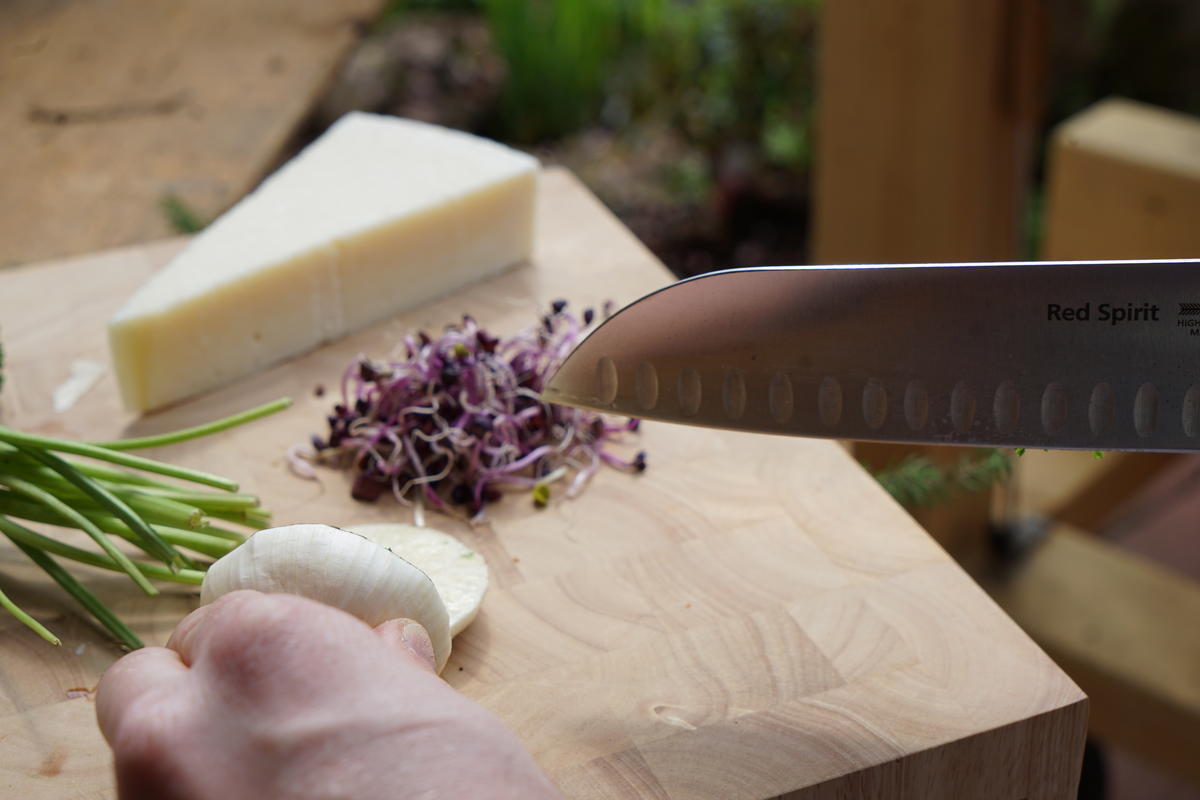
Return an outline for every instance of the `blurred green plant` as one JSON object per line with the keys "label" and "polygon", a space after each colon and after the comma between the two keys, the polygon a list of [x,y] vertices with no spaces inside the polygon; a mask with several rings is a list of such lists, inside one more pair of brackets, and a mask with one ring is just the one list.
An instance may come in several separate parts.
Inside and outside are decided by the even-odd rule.
{"label": "blurred green plant", "polygon": [[480,10],[480,0],[388,0],[370,26],[370,31],[378,31],[386,28],[394,24],[410,11],[460,11],[475,12]]}
{"label": "blurred green plant", "polygon": [[814,38],[820,0],[647,0],[631,3],[627,17],[634,45],[642,51],[640,57],[625,60],[624,85],[613,89],[629,93],[632,107],[670,118],[692,141],[711,151],[733,141],[750,146],[769,163],[794,169],[808,166],[815,62]]}
{"label": "blurred green plant", "polygon": [[618,0],[481,0],[494,39],[508,69],[499,111],[506,138],[528,143],[565,135],[591,123],[603,98],[608,77],[622,47],[622,2]]}
{"label": "blurred green plant", "polygon": [[900,504],[909,508],[929,507],[946,502],[961,493],[976,493],[1008,478],[1012,472],[1012,462],[1007,453],[997,449],[989,449],[974,457],[965,454],[956,465],[946,468],[936,464],[923,454],[912,454],[897,464],[876,472],[874,476],[884,489]]}
{"label": "blurred green plant", "polygon": [[664,166],[664,175],[667,187],[676,198],[682,202],[695,205],[701,203],[706,197],[712,186],[711,164],[693,152]]}
{"label": "blurred green plant", "polygon": [[622,128],[646,115],[666,122],[714,159],[732,141],[748,147],[767,163],[792,169],[805,169],[810,157],[814,54],[813,44],[819,0],[481,0],[498,48],[508,67],[499,135],[516,141],[533,142],[564,135],[594,123]]}
{"label": "blurred green plant", "polygon": [[177,195],[168,193],[160,199],[160,208],[172,230],[180,234],[191,234],[199,232],[206,226],[206,222],[189,206]]}

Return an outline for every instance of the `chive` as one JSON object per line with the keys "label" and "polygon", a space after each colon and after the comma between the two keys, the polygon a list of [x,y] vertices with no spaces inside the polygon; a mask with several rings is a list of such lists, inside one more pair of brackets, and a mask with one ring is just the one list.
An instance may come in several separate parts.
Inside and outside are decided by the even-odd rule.
{"label": "chive", "polygon": [[119,490],[110,490],[146,521],[171,525],[175,527],[191,529],[199,527],[203,522],[204,514],[199,508],[167,498]]}
{"label": "chive", "polygon": [[[55,561],[52,555],[128,575],[148,594],[158,593],[148,579],[167,580],[194,585],[202,584],[207,562],[200,562],[175,546],[218,558],[244,542],[243,534],[207,523],[206,515],[219,515],[249,526],[271,519],[256,496],[239,493],[237,483],[223,477],[123,452],[132,449],[168,445],[221,431],[288,408],[292,401],[283,398],[208,424],[164,434],[112,442],[88,443],[28,434],[0,425],[0,530],[115,636],[131,650],[142,646],[140,639],[99,600]],[[79,528],[99,544],[103,552],[87,550],[41,534],[8,519],[4,514],[40,522]],[[0,592],[0,605],[53,644],[60,644],[57,638]],[[166,565],[134,561],[113,545],[107,534],[123,537]],[[215,491],[202,491],[131,471],[212,487]],[[59,452],[96,461],[59,456]]]}
{"label": "chive", "polygon": [[211,536],[239,543],[245,541],[246,536],[242,533],[211,524],[203,524],[197,531]]}
{"label": "chive", "polygon": [[[211,533],[202,530],[190,531],[150,522],[150,527],[157,535],[170,544],[187,547],[208,556],[219,557],[234,549],[244,538],[235,535]],[[11,493],[0,491],[0,512],[31,521],[49,524],[62,524],[63,520],[56,514],[41,506],[22,500]],[[92,510],[80,510],[81,514],[104,532],[123,537],[149,554],[149,551],[123,521],[110,515]]]}
{"label": "chive", "polygon": [[[97,483],[122,499],[149,521],[164,522],[182,527],[197,527],[202,523],[203,511],[194,505],[183,504],[178,500],[150,487],[129,486],[123,483],[99,479]],[[7,462],[11,473],[39,485],[61,499],[86,500],[91,496],[49,468],[32,463],[18,462]],[[250,495],[228,495],[235,498],[246,498]],[[205,496],[209,493],[197,492],[196,496]],[[222,494],[212,493],[217,498]]]}
{"label": "chive", "polygon": [[73,468],[59,457],[49,452],[27,449],[26,453],[57,472],[123,521],[144,544],[148,552],[172,568],[178,567],[181,561],[181,555],[164,541],[139,517],[123,502],[114,496],[108,491]]}
{"label": "chive", "polygon": [[[165,540],[174,545],[187,548],[214,558],[218,558],[235,549],[241,542],[210,535],[199,531],[187,530],[152,523],[151,527]],[[125,535],[119,530],[116,535]]]}
{"label": "chive", "polygon": [[128,557],[114,546],[99,528],[90,520],[77,510],[43,489],[24,480],[11,475],[0,474],[0,484],[8,486],[11,490],[45,506],[86,533],[115,561],[121,565],[123,571],[148,595],[157,595],[158,591],[136,568]]}
{"label": "chive", "polygon": [[288,408],[292,403],[291,398],[281,398],[259,406],[206,424],[158,435],[95,443],[94,446],[112,450],[129,450],[169,445],[219,432],[269,415]]}
{"label": "chive", "polygon": [[42,638],[53,645],[61,645],[61,641],[40,623],[15,604],[4,592],[0,589],[0,607],[6,610],[21,622],[35,632]]}
{"label": "chive", "polygon": [[0,441],[12,446],[24,447],[27,454],[44,454],[44,450],[85,456],[149,472],[231,491],[238,491],[238,484],[220,476],[177,466],[91,444],[28,434],[0,425]]}
{"label": "chive", "polygon": [[[0,491],[0,512],[26,520],[54,525],[67,525],[71,523],[55,512],[38,503],[31,503],[9,491]],[[76,509],[88,520],[106,533],[120,535],[129,540],[133,540],[132,534],[125,525],[112,516],[98,513],[94,510],[84,509]],[[149,549],[141,542],[133,541],[134,544],[149,554]]]}
{"label": "chive", "polygon": [[[112,485],[105,481],[98,481],[99,485],[121,499],[148,522],[158,522],[184,528],[197,528],[204,522],[202,509],[161,496],[145,494],[135,489]],[[12,474],[36,483],[58,498],[71,501],[73,506],[81,510],[108,511],[107,507],[97,502],[88,494],[50,470],[45,470],[46,474],[32,470],[13,470]]]}
{"label": "chive", "polygon": [[129,487],[121,490],[127,494],[161,498],[189,505],[201,512],[216,510],[252,511],[258,508],[260,501],[258,497],[250,494],[196,492],[145,486],[147,487]]}
{"label": "chive", "polygon": [[[170,486],[126,485],[101,477],[97,482],[124,500],[148,522],[164,524],[183,529],[192,529],[239,542],[246,538],[242,534],[208,525],[203,519],[206,508],[216,512],[228,511],[231,518],[242,520],[246,513],[267,516],[259,506],[259,497],[247,494],[192,491]],[[0,464],[11,468],[12,472],[43,487],[60,498],[76,500],[84,497],[86,502],[74,502],[75,507],[90,513],[107,511],[96,503],[86,501],[87,496],[53,471],[29,459],[9,460],[0,457]],[[123,474],[110,469],[107,474]]]}
{"label": "chive", "polygon": [[129,649],[138,649],[144,646],[143,642],[97,598],[44,552],[14,540],[15,545],[48,574]]}
{"label": "chive", "polygon": [[171,484],[150,478],[143,475],[112,467],[106,464],[72,459],[63,459],[84,474],[97,479],[113,483],[126,484],[141,487],[153,487],[167,489],[173,489],[178,488]]}
{"label": "chive", "polygon": [[[119,572],[123,571],[120,566],[106,555],[82,549],[36,532],[0,515],[0,530],[16,543],[22,543],[58,556],[100,568]],[[134,562],[135,567],[149,578],[199,586],[203,580],[204,572],[200,570],[184,569],[176,573],[158,564]]]}
{"label": "chive", "polygon": [[[112,467],[106,464],[70,458],[62,459],[82,473],[108,484],[128,486],[132,488],[155,488],[174,491],[179,490],[179,486],[152,479],[140,474]],[[9,451],[0,450],[0,464],[12,465],[15,469],[17,464],[22,469],[38,469],[41,474],[49,475],[53,472],[40,466],[29,457],[19,454],[14,448]]]}
{"label": "chive", "polygon": [[256,529],[271,527],[271,514],[263,509],[233,510],[215,509],[208,513],[209,517],[237,524]]}

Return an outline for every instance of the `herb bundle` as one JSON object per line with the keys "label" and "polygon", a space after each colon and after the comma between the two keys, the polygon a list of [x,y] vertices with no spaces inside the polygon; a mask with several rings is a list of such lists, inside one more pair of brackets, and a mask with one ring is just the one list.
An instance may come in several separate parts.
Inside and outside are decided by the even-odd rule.
{"label": "herb bundle", "polygon": [[[267,527],[270,517],[255,496],[239,493],[237,484],[227,478],[134,455],[129,450],[172,444],[225,430],[286,408],[290,400],[279,400],[208,424],[158,436],[99,443],[89,443],[34,435],[0,426],[0,531],[41,568],[128,649],[143,646],[137,636],[91,592],[56,561],[56,557],[124,573],[147,595],[159,594],[151,579],[199,585],[211,558],[219,558],[246,538],[236,527]],[[27,527],[30,522],[82,530],[96,543],[97,550],[81,548]],[[52,644],[59,644],[59,639],[0,591],[0,605]],[[115,545],[111,536],[125,539],[153,560],[134,560]],[[185,484],[168,482],[161,478],[173,478]]]}

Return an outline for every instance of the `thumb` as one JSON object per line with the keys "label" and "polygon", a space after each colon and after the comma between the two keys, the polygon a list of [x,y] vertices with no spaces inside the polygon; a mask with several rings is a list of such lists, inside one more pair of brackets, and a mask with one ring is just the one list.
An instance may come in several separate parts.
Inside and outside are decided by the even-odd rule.
{"label": "thumb", "polygon": [[426,630],[418,623],[408,618],[399,618],[384,622],[374,628],[377,635],[396,652],[429,672],[436,672],[436,659],[432,643]]}

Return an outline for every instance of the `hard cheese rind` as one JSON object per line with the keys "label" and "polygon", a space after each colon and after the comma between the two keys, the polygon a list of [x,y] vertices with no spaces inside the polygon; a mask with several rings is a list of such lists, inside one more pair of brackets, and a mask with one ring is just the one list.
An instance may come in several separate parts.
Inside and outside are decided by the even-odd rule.
{"label": "hard cheese rind", "polygon": [[531,251],[537,162],[533,157],[468,134],[403,119],[356,112],[346,116],[199,235],[179,255],[138,290],[109,323],[110,346],[122,397],[130,410],[152,409],[222,385],[527,259]]}

